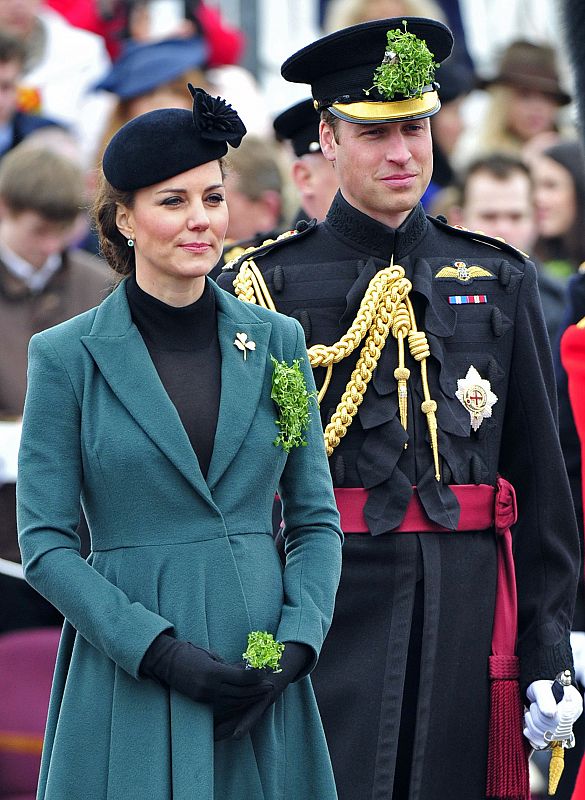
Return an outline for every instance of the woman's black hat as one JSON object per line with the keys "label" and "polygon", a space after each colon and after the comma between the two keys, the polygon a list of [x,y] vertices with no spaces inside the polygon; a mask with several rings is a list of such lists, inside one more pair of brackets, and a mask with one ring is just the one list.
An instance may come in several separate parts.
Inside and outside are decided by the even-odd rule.
{"label": "woman's black hat", "polygon": [[193,98],[193,111],[174,108],[157,109],[138,116],[127,123],[112,137],[104,153],[102,165],[106,180],[117,189],[123,191],[133,191],[155,184],[200,165],[223,157],[228,152],[228,144],[237,148],[246,132],[246,128],[235,110],[225,101],[189,84],[188,88]]}

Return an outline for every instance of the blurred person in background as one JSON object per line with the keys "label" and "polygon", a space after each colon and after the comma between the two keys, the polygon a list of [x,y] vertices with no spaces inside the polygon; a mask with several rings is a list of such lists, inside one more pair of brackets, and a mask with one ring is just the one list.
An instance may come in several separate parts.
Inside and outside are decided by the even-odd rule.
{"label": "blurred person in background", "polygon": [[576,140],[559,142],[531,159],[531,169],[533,178],[538,236],[533,252],[548,272],[565,281],[573,274],[585,260],[585,158],[583,146]]}
{"label": "blurred person in background", "polygon": [[192,100],[186,88],[188,82],[203,88],[207,85],[204,70],[207,54],[207,46],[203,38],[185,39],[177,38],[142,43],[128,42],[123,53],[94,86],[95,90],[108,92],[116,99],[108,118],[100,145],[97,150],[96,164],[100,162],[104,150],[114,133],[127,122],[142,113],[161,108],[191,108]]}
{"label": "blurred person in background", "polygon": [[21,110],[46,116],[70,127],[80,142],[86,165],[91,162],[110,103],[110,98],[104,93],[94,93],[89,90],[110,64],[103,37],[70,25],[67,20],[38,0],[0,0],[0,30],[20,38],[27,48],[27,56],[19,92],[19,99]]}
{"label": "blurred person in background", "polygon": [[80,209],[85,202],[83,171],[74,161],[47,148],[33,148],[28,139],[5,156],[0,163],[0,342],[0,519],[0,632],[16,629],[61,624],[61,615],[23,580],[18,547],[15,510],[15,460],[26,387],[28,341],[34,333],[58,323],[99,303],[104,296],[110,276],[105,264],[92,256],[69,248]]}
{"label": "blurred person in background", "polygon": [[329,0],[324,17],[323,28],[325,33],[329,33],[364,22],[385,18],[408,16],[427,17],[447,23],[446,15],[437,0]]}
{"label": "blurred person in background", "polygon": [[[459,205],[453,208],[450,220],[451,224],[458,225],[504,240],[532,258],[537,232],[534,195],[530,172],[527,166],[520,158],[504,153],[494,153],[473,162],[462,177],[459,188]],[[538,285],[550,342],[554,344],[564,313],[564,286],[560,281],[552,277],[536,261]]]}
{"label": "blurred person in background", "polygon": [[[241,31],[227,24],[217,8],[196,0],[105,0],[102,14],[111,16],[119,21],[118,43],[115,60],[123,58],[131,45],[150,45],[168,40],[185,40],[187,49],[190,41],[195,50],[200,52],[203,43],[205,50],[205,60],[197,64],[205,73],[205,79],[196,84],[219,94],[228,102],[237,104],[242,118],[249,132],[260,135],[270,135],[271,129],[267,103],[254,76],[239,63],[244,51],[245,39]],[[145,50],[141,58],[154,57],[158,52]],[[147,64],[141,68],[148,71],[151,67]],[[157,71],[157,64],[153,63],[153,69]],[[179,56],[183,62],[186,56]]]}
{"label": "blurred person in background", "polygon": [[559,139],[562,133],[561,110],[571,102],[571,97],[561,84],[555,49],[547,44],[537,44],[521,39],[509,44],[501,55],[496,75],[488,79],[480,78],[477,83],[477,88],[485,90],[483,101],[477,109],[473,123],[467,126],[458,146],[457,165],[463,168],[476,158],[494,151],[519,155],[540,143],[544,146],[550,145]]}
{"label": "blurred person in background", "polygon": [[226,248],[250,246],[279,235],[286,227],[285,222],[287,218],[287,193],[290,187],[287,182],[282,155],[275,141],[251,135],[247,135],[239,148],[230,152],[228,162],[228,170],[225,178],[226,198],[230,214],[226,237]]}
{"label": "blurred person in background", "polygon": [[6,33],[0,28],[0,157],[18,144],[26,137],[38,129],[50,126],[54,127],[60,125],[56,121],[36,114],[30,114],[19,110],[18,97],[18,90],[27,56],[27,50],[25,44],[19,38]]}
{"label": "blurred person in background", "polygon": [[227,263],[238,257],[249,247],[255,247],[266,241],[274,239],[287,229],[286,220],[292,217],[289,198],[292,189],[291,180],[287,177],[285,158],[273,138],[258,137],[248,134],[237,150],[231,150],[226,161],[226,174],[224,180],[226,200],[229,210],[229,220],[222,257],[208,275],[215,281]]}
{"label": "blurred person in background", "polygon": [[238,63],[244,51],[245,38],[241,30],[227,23],[219,8],[199,0],[97,0],[46,0],[47,4],[61,14],[73,25],[102,35],[105,39],[108,50],[113,60],[120,56],[125,40],[145,42],[162,38],[204,36],[210,47],[209,66],[213,67]]}
{"label": "blurred person in background", "polygon": [[30,148],[34,150],[40,149],[49,150],[72,161],[82,170],[84,187],[84,200],[79,209],[78,216],[70,238],[70,247],[74,249],[82,249],[98,256],[97,238],[94,239],[88,211],[94,195],[96,178],[95,169],[88,169],[85,165],[79,142],[69,130],[59,126],[45,126],[34,131],[26,137],[20,146],[22,150]]}
{"label": "blurred person in background", "polygon": [[273,126],[278,140],[289,143],[292,154],[290,169],[290,176],[299,196],[300,206],[292,222],[293,228],[299,220],[324,220],[338,187],[337,177],[332,166],[322,153],[319,141],[319,127],[320,117],[314,106],[312,98],[307,98],[295,104],[281,113],[274,119]]}
{"label": "blurred person in background", "polygon": [[459,56],[453,55],[440,66],[437,74],[438,92],[441,102],[441,113],[434,116],[431,120],[431,125],[433,144],[433,171],[431,181],[422,199],[423,207],[430,210],[437,193],[453,184],[455,180],[455,172],[453,157],[465,126],[462,110],[466,98],[474,86],[474,73]]}

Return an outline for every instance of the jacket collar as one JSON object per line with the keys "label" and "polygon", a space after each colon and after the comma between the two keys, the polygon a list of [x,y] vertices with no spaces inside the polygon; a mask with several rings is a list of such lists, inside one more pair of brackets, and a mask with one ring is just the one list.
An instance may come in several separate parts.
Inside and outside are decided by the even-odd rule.
{"label": "jacket collar", "polygon": [[413,209],[405,221],[396,229],[390,228],[356,209],[346,201],[340,191],[338,191],[328,212],[324,225],[355,247],[364,251],[370,256],[381,258],[388,262],[393,254],[395,264],[413,249],[425,235],[428,223],[423,207],[420,203]]}
{"label": "jacket collar", "polygon": [[[183,475],[198,493],[213,504],[210,492],[222,477],[242,445],[252,422],[260,397],[265,377],[269,342],[272,325],[260,321],[251,308],[222,290],[210,281],[211,286],[216,295],[219,344],[222,357],[220,406],[213,453],[206,482],[179,416],[159,378],[140,333],[132,321],[123,281],[99,306],[89,335],[81,338],[111,389],[143,430]],[[233,344],[237,333],[244,333],[257,347],[249,352],[245,361],[241,351]]]}

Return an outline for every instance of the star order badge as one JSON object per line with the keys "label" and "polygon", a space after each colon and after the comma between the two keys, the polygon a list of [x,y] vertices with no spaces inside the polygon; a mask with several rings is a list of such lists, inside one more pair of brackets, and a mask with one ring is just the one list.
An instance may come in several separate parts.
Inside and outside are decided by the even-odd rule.
{"label": "star order badge", "polygon": [[457,380],[458,389],[455,394],[460,401],[470,414],[471,420],[471,425],[474,431],[477,431],[484,419],[492,416],[492,407],[498,400],[497,396],[491,391],[491,386],[489,381],[482,378],[474,366],[470,366],[465,378]]}

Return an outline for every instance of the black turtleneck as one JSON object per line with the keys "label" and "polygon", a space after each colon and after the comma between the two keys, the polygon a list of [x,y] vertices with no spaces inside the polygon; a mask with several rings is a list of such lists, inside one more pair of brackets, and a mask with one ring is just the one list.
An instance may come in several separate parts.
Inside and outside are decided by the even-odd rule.
{"label": "black turtleneck", "polygon": [[132,318],[142,336],[163,385],[176,408],[199,462],[202,473],[206,476],[211,458],[218,416],[221,386],[221,354],[218,337],[215,295],[207,280],[202,296],[195,302],[185,307],[173,307],[144,292],[138,285],[133,273],[126,282],[126,290]]}

